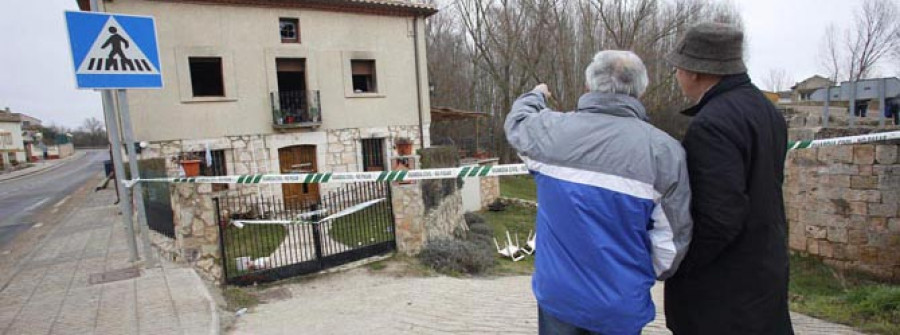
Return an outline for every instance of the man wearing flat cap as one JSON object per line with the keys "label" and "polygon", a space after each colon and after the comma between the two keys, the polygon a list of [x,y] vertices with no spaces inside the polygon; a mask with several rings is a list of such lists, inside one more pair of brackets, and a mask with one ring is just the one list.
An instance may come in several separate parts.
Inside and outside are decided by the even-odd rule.
{"label": "man wearing flat cap", "polygon": [[733,26],[717,23],[702,23],[688,30],[677,46],[665,59],[676,68],[676,78],[685,96],[696,104],[681,113],[694,117],[682,142],[686,152],[692,194],[693,240],[678,272],[665,282],[665,308],[667,327],[677,334],[793,334],[787,300],[789,266],[787,246],[787,230],[782,191],[783,174],[787,143],[787,128],[784,118],[751,82],[742,58],[743,33]]}

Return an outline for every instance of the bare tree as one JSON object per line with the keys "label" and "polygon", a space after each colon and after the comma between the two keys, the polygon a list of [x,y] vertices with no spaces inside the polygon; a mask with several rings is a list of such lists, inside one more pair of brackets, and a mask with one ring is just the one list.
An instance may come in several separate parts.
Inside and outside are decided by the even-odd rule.
{"label": "bare tree", "polygon": [[[740,24],[740,17],[732,5],[711,0],[446,0],[440,12],[428,21],[428,53],[430,78],[435,85],[433,104],[490,113],[492,118],[472,123],[480,129],[490,129],[490,136],[481,137],[480,142],[488,138],[493,152],[505,162],[516,159],[514,151],[509,148],[503,133],[503,122],[515,98],[540,82],[548,83],[555,96],[550,105],[556,110],[574,110],[585,89],[584,70],[596,52],[610,49],[631,50],[642,58],[647,68],[651,83],[642,100],[654,124],[678,137],[682,135],[689,120],[676,112],[690,102],[683,99],[670,66],[663,57],[674,48],[679,37],[693,24],[704,19]],[[457,128],[436,136],[433,140],[441,141]],[[441,145],[462,140],[458,138]]]}
{"label": "bare tree", "polygon": [[104,127],[102,122],[94,117],[90,117],[85,119],[82,126],[83,130],[92,134],[99,133],[105,133]]}
{"label": "bare tree", "polygon": [[867,78],[873,71],[876,65],[883,57],[896,48],[899,42],[897,36],[900,26],[896,18],[898,13],[897,6],[892,0],[865,0],[861,10],[857,12],[855,19],[856,30],[848,41],[848,47],[850,51],[850,68],[849,73],[851,81]]}
{"label": "bare tree", "polygon": [[828,25],[820,49],[820,53],[819,57],[820,65],[825,71],[832,82],[839,82],[839,80],[843,78],[842,67],[843,58],[837,34],[837,30],[833,23]]}
{"label": "bare tree", "polygon": [[848,79],[854,81],[869,78],[874,75],[879,62],[900,48],[900,21],[895,19],[899,13],[896,3],[891,0],[865,0],[856,12],[852,26],[843,32],[843,40],[838,40],[836,30],[831,25],[823,39],[821,60],[823,67],[829,74],[832,80]]}
{"label": "bare tree", "polygon": [[781,68],[773,68],[768,71],[767,76],[763,78],[763,86],[768,90],[772,92],[779,92],[787,89],[792,85],[793,80],[788,74],[785,69]]}

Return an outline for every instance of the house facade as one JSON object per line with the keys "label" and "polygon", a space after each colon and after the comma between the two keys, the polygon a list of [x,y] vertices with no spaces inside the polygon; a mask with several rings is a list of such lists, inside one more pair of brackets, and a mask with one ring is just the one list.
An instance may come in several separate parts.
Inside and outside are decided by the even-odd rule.
{"label": "house facade", "polygon": [[816,90],[834,85],[834,82],[826,78],[819,75],[815,75],[798,83],[791,87],[791,102],[802,102],[811,100],[811,96]]}
{"label": "house facade", "polygon": [[27,162],[26,154],[22,135],[21,118],[17,115],[11,113],[0,111],[0,169],[7,169],[19,164]]}
{"label": "house facade", "polygon": [[[119,0],[101,2],[105,12],[155,17],[164,89],[156,90],[128,90],[128,101],[136,141],[143,144],[139,159],[164,158],[167,176],[180,174],[179,160],[190,156],[212,164],[200,170],[207,175],[266,173],[376,171],[389,169],[390,158],[399,155],[393,143],[409,140],[415,148],[427,147],[430,121],[424,33],[424,18],[437,12],[433,7],[412,2],[387,0],[279,1],[227,0],[174,1]],[[288,185],[262,190],[292,200],[316,199],[319,185]]]}

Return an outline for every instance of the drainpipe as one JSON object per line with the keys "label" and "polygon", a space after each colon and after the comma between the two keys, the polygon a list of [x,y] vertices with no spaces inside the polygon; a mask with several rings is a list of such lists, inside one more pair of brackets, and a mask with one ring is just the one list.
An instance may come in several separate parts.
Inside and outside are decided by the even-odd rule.
{"label": "drainpipe", "polygon": [[422,107],[421,73],[420,69],[419,50],[419,44],[418,23],[419,17],[415,16],[413,19],[413,26],[414,50],[415,62],[416,88],[418,106],[417,104],[419,127],[420,147],[425,148],[424,137],[423,112]]}

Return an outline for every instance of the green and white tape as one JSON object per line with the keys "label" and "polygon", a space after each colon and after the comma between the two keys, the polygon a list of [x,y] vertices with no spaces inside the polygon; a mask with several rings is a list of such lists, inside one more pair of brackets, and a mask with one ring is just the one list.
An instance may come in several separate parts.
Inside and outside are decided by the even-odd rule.
{"label": "green and white tape", "polygon": [[[127,188],[139,182],[192,183],[235,184],[307,184],[330,183],[383,182],[426,180],[461,178],[477,178],[529,174],[526,164],[509,164],[503,165],[469,166],[465,167],[412,170],[402,170],[375,172],[317,173],[299,174],[264,174],[192,177],[188,178],[141,178],[124,182]],[[788,146],[788,150],[858,144],[900,139],[900,131],[889,132],[818,140],[790,142]]]}
{"label": "green and white tape", "polygon": [[124,182],[129,188],[138,182],[196,183],[235,184],[306,184],[329,183],[380,182],[406,181],[461,178],[476,178],[527,174],[528,170],[524,164],[512,164],[508,165],[493,165],[414,170],[403,170],[372,172],[320,173],[296,174],[262,174],[200,177],[180,178],[142,178]]}
{"label": "green and white tape", "polygon": [[877,142],[900,139],[900,131],[894,131],[892,132],[888,132],[862,135],[815,140],[790,142],[788,146],[788,150],[812,148],[835,146],[855,144]]}

